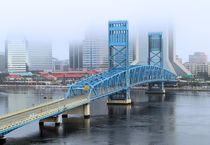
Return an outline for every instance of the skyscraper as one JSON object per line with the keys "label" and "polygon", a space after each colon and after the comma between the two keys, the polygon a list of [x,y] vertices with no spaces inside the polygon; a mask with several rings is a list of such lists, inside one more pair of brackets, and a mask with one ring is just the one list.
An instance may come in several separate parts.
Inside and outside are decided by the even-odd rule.
{"label": "skyscraper", "polygon": [[5,50],[6,54],[6,61],[8,72],[26,72],[27,61],[26,48],[26,41],[24,40],[7,40],[6,43],[6,48],[5,46],[6,52]]}
{"label": "skyscraper", "polygon": [[83,43],[83,68],[86,69],[90,70],[93,69],[102,69],[107,68],[108,64],[108,46],[106,36],[99,35],[95,34],[96,35],[87,35],[84,40]]}
{"label": "skyscraper", "polygon": [[44,71],[52,71],[52,45],[50,43],[46,42],[42,42],[38,41],[39,42],[29,42],[28,45],[28,52],[29,66],[29,70],[32,71],[41,71],[39,70]]}
{"label": "skyscraper", "polygon": [[83,55],[82,44],[78,44],[80,43],[76,44],[70,43],[69,48],[69,62],[70,70],[82,70],[83,68]]}

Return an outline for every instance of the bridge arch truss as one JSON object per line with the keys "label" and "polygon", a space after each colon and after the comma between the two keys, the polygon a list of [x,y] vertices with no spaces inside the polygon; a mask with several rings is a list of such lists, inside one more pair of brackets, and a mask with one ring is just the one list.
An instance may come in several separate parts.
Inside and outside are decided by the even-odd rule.
{"label": "bridge arch truss", "polygon": [[[65,96],[67,98],[74,96],[79,96],[83,95],[87,96],[90,101],[114,94],[115,94],[121,91],[126,91],[126,69],[124,68],[119,68],[111,70],[92,76],[91,76],[83,80],[79,81],[74,84],[70,85],[68,90]],[[130,87],[133,87],[137,85],[141,85],[149,83],[168,82],[175,82],[176,80],[176,75],[167,70],[160,67],[148,65],[133,65],[129,67],[130,79]]]}

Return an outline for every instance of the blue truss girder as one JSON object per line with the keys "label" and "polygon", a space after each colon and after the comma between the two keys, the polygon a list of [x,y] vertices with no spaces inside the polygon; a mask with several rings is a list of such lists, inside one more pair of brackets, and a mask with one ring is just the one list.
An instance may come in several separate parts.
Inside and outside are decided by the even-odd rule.
{"label": "blue truss girder", "polygon": [[[71,85],[66,95],[66,97],[68,97],[84,95],[86,96],[91,100],[99,99],[99,98],[111,95],[124,90],[126,91],[127,90],[126,79],[126,69],[124,68],[117,68],[119,69],[110,70],[105,72],[88,78]],[[176,81],[176,75],[167,70],[160,67],[153,66],[147,65],[134,65],[129,67],[130,81],[130,87],[132,87],[136,85],[140,85],[148,83],[165,82]],[[88,90],[84,90],[88,85],[89,89]]]}

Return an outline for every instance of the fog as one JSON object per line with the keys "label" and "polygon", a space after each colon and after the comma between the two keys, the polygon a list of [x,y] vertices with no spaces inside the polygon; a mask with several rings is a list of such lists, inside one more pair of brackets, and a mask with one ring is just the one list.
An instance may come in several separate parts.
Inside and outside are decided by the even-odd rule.
{"label": "fog", "polygon": [[53,56],[54,56],[60,59],[68,59],[68,45],[69,41],[82,41],[86,33],[92,31],[104,33],[107,33],[107,22],[110,20],[116,20],[125,19],[129,21],[129,27],[132,34],[138,31],[139,24],[143,23],[145,21],[151,22],[158,21],[162,22],[163,21],[173,24],[176,38],[176,46],[177,54],[182,57],[184,61],[188,61],[188,55],[193,53],[195,51],[203,51],[210,55],[210,17],[208,16],[210,12],[209,5],[210,7],[210,1],[206,0],[158,0],[79,0],[4,0],[0,0],[0,51],[4,51],[4,41],[11,37],[23,37],[29,40],[45,40],[53,42]]}

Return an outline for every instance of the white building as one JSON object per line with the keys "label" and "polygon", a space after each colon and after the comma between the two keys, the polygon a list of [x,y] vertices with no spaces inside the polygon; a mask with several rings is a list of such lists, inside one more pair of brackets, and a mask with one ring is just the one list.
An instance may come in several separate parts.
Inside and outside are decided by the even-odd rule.
{"label": "white building", "polygon": [[27,45],[25,40],[7,40],[6,43],[6,60],[8,72],[26,72],[27,61],[26,46]]}
{"label": "white building", "polygon": [[95,35],[87,35],[84,40],[83,43],[83,68],[86,69],[90,70],[93,69],[103,69],[107,68],[108,64],[108,47],[107,40],[105,36]]}
{"label": "white building", "polygon": [[42,42],[38,41],[39,42],[29,42],[28,45],[28,52],[29,66],[29,70],[32,71],[36,71],[40,70],[45,71],[50,71],[50,73],[53,69],[52,64],[52,45],[50,43],[46,42]]}
{"label": "white building", "polygon": [[202,64],[192,63],[186,62],[188,63],[184,63],[184,65],[193,75],[198,76],[200,72],[201,73],[205,73],[209,75],[210,75],[209,68],[210,68],[208,64]]}

